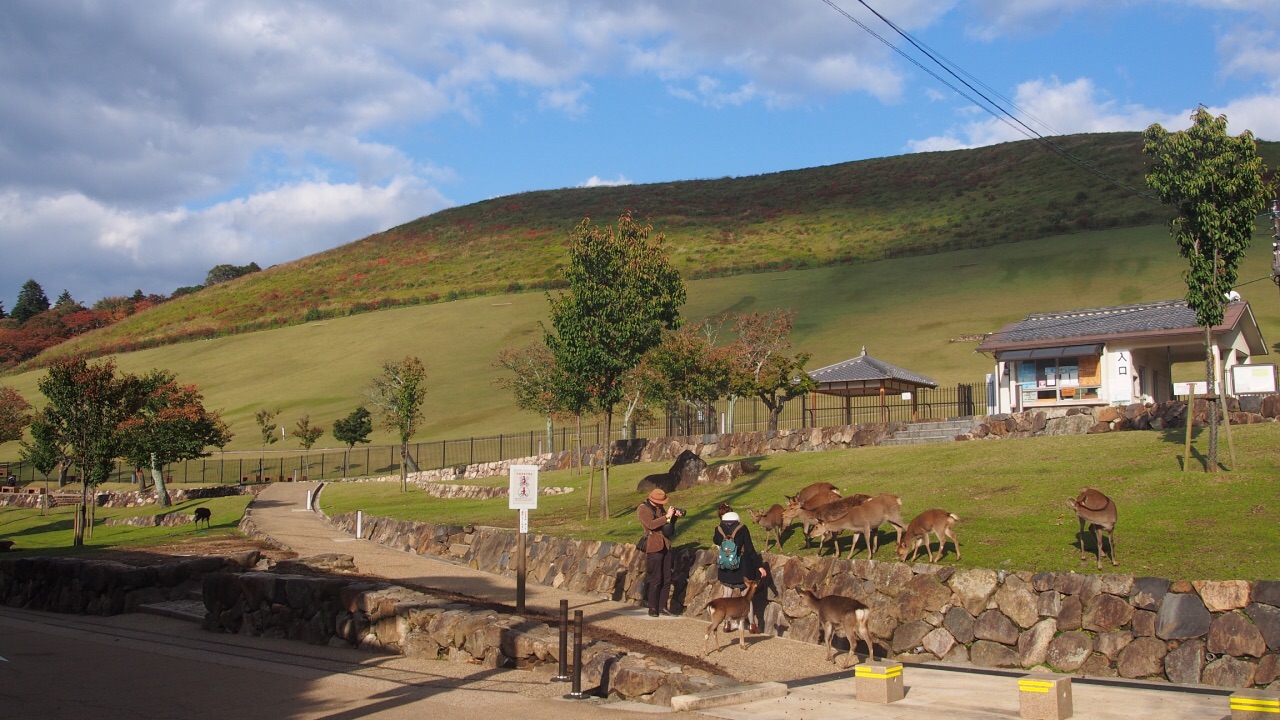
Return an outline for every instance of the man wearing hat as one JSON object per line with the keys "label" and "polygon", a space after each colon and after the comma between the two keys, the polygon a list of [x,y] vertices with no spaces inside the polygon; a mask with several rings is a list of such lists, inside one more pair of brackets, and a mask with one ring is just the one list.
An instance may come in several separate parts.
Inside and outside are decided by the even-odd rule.
{"label": "man wearing hat", "polygon": [[654,488],[637,509],[637,516],[645,531],[643,546],[646,553],[646,568],[648,613],[650,617],[657,617],[661,614],[674,615],[666,606],[667,598],[671,584],[673,566],[670,539],[674,534],[677,512],[675,506],[667,507],[667,493],[660,488]]}

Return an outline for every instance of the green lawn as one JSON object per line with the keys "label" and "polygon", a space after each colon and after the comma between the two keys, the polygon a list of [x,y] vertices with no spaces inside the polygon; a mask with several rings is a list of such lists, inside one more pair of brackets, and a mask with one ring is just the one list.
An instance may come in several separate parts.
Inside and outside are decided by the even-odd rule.
{"label": "green lawn", "polygon": [[39,510],[6,506],[0,507],[0,539],[15,540],[15,552],[6,553],[3,557],[20,557],[26,555],[52,555],[75,554],[112,548],[135,548],[178,543],[192,537],[230,537],[239,535],[236,529],[252,497],[248,494],[228,497],[193,500],[175,504],[162,512],[190,514],[196,506],[208,507],[212,513],[209,529],[188,524],[174,527],[152,527],[108,526],[102,523],[107,519],[159,514],[163,510],[155,505],[132,508],[97,508],[92,537],[87,537],[82,548],[71,547],[75,506],[54,507],[44,516]]}
{"label": "green lawn", "polygon": [[[936,506],[957,514],[963,561],[958,563],[950,549],[942,562],[961,566],[1016,570],[1076,570],[1096,573],[1094,560],[1080,563],[1076,537],[1077,521],[1066,500],[1090,485],[1111,495],[1120,509],[1116,538],[1121,573],[1181,579],[1280,579],[1280,455],[1280,424],[1268,423],[1232,428],[1240,469],[1208,475],[1197,456],[1189,473],[1180,471],[1184,432],[1126,432],[1098,435],[983,441],[776,455],[757,459],[761,470],[726,487],[702,487],[674,493],[673,502],[690,513],[679,527],[678,541],[709,547],[717,503],[725,500],[747,517],[747,508],[764,508],[812,482],[831,481],[847,494],[891,492],[904,498],[904,519]],[[584,520],[587,475],[568,470],[540,474],[541,486],[572,486],[578,489],[566,496],[543,496],[530,518],[531,532],[625,542],[640,535],[633,508],[643,499],[634,486],[643,475],[666,470],[670,463],[623,465],[611,471],[611,519],[606,522]],[[486,501],[440,500],[415,489],[404,495],[395,483],[328,484],[320,499],[327,513],[363,510],[366,514],[448,524],[478,524],[515,527],[517,516],[504,498]],[[798,529],[783,537],[787,553],[806,554]],[[885,528],[878,560],[892,558],[892,536]],[[1224,435],[1221,457],[1230,464]],[[755,529],[753,538],[763,546],[763,533]],[[505,485],[505,477],[483,482]]]}

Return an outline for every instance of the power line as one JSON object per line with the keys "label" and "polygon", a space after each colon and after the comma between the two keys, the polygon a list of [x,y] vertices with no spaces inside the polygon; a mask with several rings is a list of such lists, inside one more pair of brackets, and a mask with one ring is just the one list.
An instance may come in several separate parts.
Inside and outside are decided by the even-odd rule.
{"label": "power line", "polygon": [[[1156,203],[1161,204],[1158,198],[1142,189],[1136,188],[1093,165],[1053,142],[978,89],[960,74],[969,77],[995,95],[1000,96],[974,76],[940,55],[932,51],[868,4],[865,0],[857,0],[860,4],[976,96],[983,98],[981,102],[932,70],[840,7],[832,0],[822,1],[918,68],[973,104],[1046,149],[1098,177]],[[1000,97],[1036,122],[1052,130],[1047,124],[1031,116],[1006,98]]]}

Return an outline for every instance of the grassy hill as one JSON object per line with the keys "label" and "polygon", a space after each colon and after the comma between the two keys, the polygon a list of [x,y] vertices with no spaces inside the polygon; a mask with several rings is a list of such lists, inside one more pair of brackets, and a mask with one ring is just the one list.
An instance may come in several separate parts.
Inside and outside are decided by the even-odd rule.
{"label": "grassy hill", "polygon": [[[609,224],[628,209],[666,235],[672,261],[687,279],[874,262],[889,258],[996,245],[1109,228],[1162,225],[1166,210],[1143,192],[1144,162],[1137,133],[1066,136],[1055,142],[1121,184],[1100,178],[1029,141],[963,151],[914,154],[748,177],[524,193],[442,211],[361,240],[183,297],[55,349],[56,354],[78,349],[97,354],[291,325],[388,308],[546,288],[558,283],[566,260],[562,243],[571,229],[585,218]],[[1280,157],[1280,143],[1263,143],[1262,150],[1273,168]]]}
{"label": "grassy hill", "polygon": [[[208,405],[222,411],[236,435],[229,449],[257,448],[256,410],[281,407],[280,422],[289,428],[303,412],[325,427],[352,410],[383,359],[421,355],[430,373],[425,423],[416,439],[425,441],[539,429],[541,419],[513,410],[509,396],[492,385],[498,373],[490,366],[499,349],[537,340],[548,310],[545,294],[526,290],[553,284],[564,264],[563,237],[585,215],[606,223],[628,208],[666,234],[673,260],[689,281],[688,318],[783,307],[798,310],[794,344],[813,355],[810,369],[852,357],[865,345],[872,355],[951,383],[980,381],[992,365],[962,337],[989,332],[1033,312],[1175,298],[1185,293],[1180,276],[1185,266],[1161,221],[1162,207],[1024,142],[960,152],[918,154],[745,178],[528,193],[444,211],[368,238],[175,300],[54,349],[63,352],[158,346],[117,356],[121,368],[132,373],[162,367],[203,388]],[[1142,187],[1142,161],[1137,133],[1061,137],[1058,143],[1133,187]],[[1280,338],[1280,304],[1269,281],[1241,286],[1270,342]],[[1256,243],[1239,272],[1243,283],[1270,276],[1269,226],[1259,224]],[[0,379],[36,402],[38,369]],[[1262,143],[1269,167],[1280,165],[1280,143]],[[17,457],[17,443],[0,444],[0,460]]]}

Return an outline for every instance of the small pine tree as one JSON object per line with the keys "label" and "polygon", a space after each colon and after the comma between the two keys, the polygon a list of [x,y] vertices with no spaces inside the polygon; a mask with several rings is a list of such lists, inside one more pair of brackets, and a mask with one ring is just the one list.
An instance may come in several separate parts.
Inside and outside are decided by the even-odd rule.
{"label": "small pine tree", "polygon": [[20,291],[15,305],[9,316],[23,324],[30,318],[47,311],[50,307],[50,303],[43,289],[38,282],[31,278],[25,282]]}

